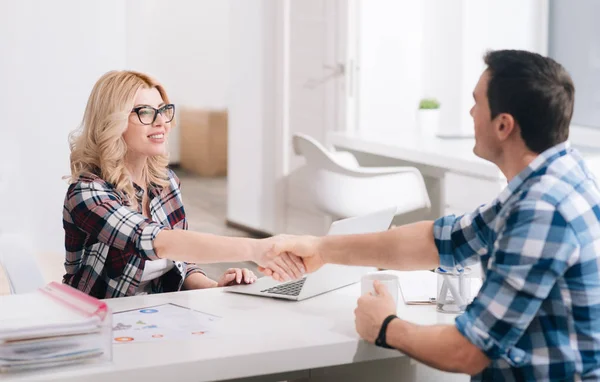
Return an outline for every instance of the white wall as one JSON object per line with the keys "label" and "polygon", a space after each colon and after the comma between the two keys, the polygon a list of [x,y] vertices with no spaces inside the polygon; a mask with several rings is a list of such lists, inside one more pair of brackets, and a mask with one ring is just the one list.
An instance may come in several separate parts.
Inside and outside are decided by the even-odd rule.
{"label": "white wall", "polygon": [[460,52],[462,51],[462,7],[458,1],[444,1],[431,0],[423,2],[423,46],[420,50],[422,57],[422,69],[420,73],[423,87],[418,95],[425,97],[435,97],[439,99],[442,106],[440,114],[440,120],[447,124],[454,124],[458,129],[461,117],[461,102],[458,92],[462,85]]}
{"label": "white wall", "polygon": [[233,222],[269,232],[274,226],[274,171],[273,146],[268,143],[273,141],[275,135],[273,102],[275,81],[274,68],[274,38],[273,31],[275,24],[272,12],[273,7],[268,0],[247,1],[243,0],[236,0],[231,3],[230,14],[230,75],[228,157],[228,180],[227,219]]}
{"label": "white wall", "polygon": [[[164,84],[173,103],[180,107],[185,106],[222,109],[226,108],[228,103],[229,75],[229,0],[127,0],[127,53],[126,60],[128,68],[151,74]],[[174,128],[169,139],[170,163],[178,163],[180,158],[179,147],[179,130]]]}
{"label": "white wall", "polygon": [[404,129],[413,127],[416,119],[416,108],[418,104],[422,87],[421,68],[423,9],[422,1],[372,0],[362,0],[359,6],[359,49],[358,94],[358,123],[361,128],[374,129],[380,131]]}
{"label": "white wall", "polygon": [[[129,68],[147,72],[155,76],[165,84],[173,101],[179,105],[219,108],[227,107],[229,76],[229,1],[177,0],[167,2],[155,0],[111,0],[87,2],[76,0],[0,0],[1,18],[0,29],[0,104],[4,106],[3,121],[0,125],[0,231],[22,230],[30,236],[38,250],[64,255],[64,234],[62,226],[62,205],[67,185],[61,178],[69,173],[68,133],[79,125],[90,92],[96,80],[108,70]],[[172,158],[179,161],[178,141],[172,143]]]}
{"label": "white wall", "polygon": [[[361,44],[359,56],[364,63],[359,73],[360,81],[359,129],[378,130],[414,128],[415,98],[435,96],[442,102],[441,123],[466,134],[472,132],[472,121],[468,112],[472,104],[472,91],[484,67],[482,56],[487,49],[522,49],[547,54],[547,0],[522,1],[518,0],[431,0],[425,1],[361,0],[363,15],[360,22]],[[403,100],[402,105],[392,105],[390,100]],[[399,123],[397,118],[402,118],[407,123]],[[380,17],[371,17],[376,13],[381,13]],[[384,115],[389,122],[381,121]]]}
{"label": "white wall", "polygon": [[31,0],[7,1],[0,1],[2,16],[0,24],[0,102],[3,110],[0,126],[0,231],[22,232],[29,236],[37,250],[54,253],[64,258],[64,232],[62,226],[62,207],[67,185],[61,177],[69,174],[69,151],[67,141],[68,133],[79,125],[90,92],[96,80],[107,71],[125,67],[125,6],[120,0],[108,0],[91,2],[75,0],[35,1]]}

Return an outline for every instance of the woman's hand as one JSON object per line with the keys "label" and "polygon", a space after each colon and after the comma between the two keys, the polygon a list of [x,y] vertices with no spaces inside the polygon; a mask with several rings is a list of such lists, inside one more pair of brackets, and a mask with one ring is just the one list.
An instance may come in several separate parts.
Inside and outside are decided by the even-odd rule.
{"label": "woman's hand", "polygon": [[[303,253],[296,253],[296,237],[288,235],[279,235],[272,237],[258,240],[259,248],[254,252],[255,256],[254,260],[259,266],[259,271],[268,276],[272,276],[276,281],[288,281],[293,279],[297,280],[302,278],[306,272],[304,264],[307,260],[300,257]],[[304,256],[311,256],[314,254],[309,254]]]}
{"label": "woman's hand", "polygon": [[272,276],[276,281],[289,281],[291,276],[295,279],[301,279],[306,272],[314,272],[324,265],[325,263],[318,250],[320,241],[320,238],[309,236],[278,235],[267,239],[264,239],[268,245],[261,259],[258,270],[268,276]]}
{"label": "woman's hand", "polygon": [[229,268],[223,275],[219,281],[217,287],[222,287],[243,284],[251,284],[256,282],[257,278],[253,272],[245,268],[244,269],[236,268]]}

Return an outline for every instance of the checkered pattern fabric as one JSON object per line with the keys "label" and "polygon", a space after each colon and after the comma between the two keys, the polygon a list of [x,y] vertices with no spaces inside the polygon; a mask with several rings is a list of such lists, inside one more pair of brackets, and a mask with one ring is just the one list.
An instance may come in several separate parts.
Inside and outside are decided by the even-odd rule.
{"label": "checkered pattern fabric", "polygon": [[[139,208],[136,212],[130,208],[127,199],[110,184],[99,177],[91,174],[82,177],[70,185],[66,194],[63,211],[63,220],[66,254],[65,265],[66,273],[63,278],[63,282],[97,298],[112,298],[134,295],[140,282],[146,261],[159,259],[154,251],[153,241],[162,229],[188,229],[181,197],[179,178],[169,169],[169,185],[163,188],[152,185],[148,188],[151,218],[147,219],[141,212],[141,202],[144,191],[139,187],[135,186]],[[180,262],[175,262],[176,266],[162,276],[152,281],[152,292],[156,293],[180,290],[185,277],[195,272],[203,272],[197,265]]]}
{"label": "checkered pattern fabric", "polygon": [[482,350],[492,361],[491,365],[472,379],[489,381],[536,380],[600,380],[600,274],[599,270],[600,240],[600,194],[596,182],[577,151],[566,142],[544,151],[530,165],[514,178],[492,203],[482,206],[469,215],[442,217],[435,222],[434,235],[442,266],[473,265],[480,260],[485,276],[483,287],[465,312],[456,318],[456,327],[467,339]]}

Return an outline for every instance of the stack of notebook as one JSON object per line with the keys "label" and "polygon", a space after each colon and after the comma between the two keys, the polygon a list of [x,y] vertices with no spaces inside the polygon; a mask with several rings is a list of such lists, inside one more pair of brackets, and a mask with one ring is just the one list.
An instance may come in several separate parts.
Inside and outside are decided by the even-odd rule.
{"label": "stack of notebook", "polygon": [[0,372],[15,370],[54,366],[85,362],[110,360],[112,356],[111,331],[111,314],[105,303],[68,286],[57,283],[51,283],[33,293],[0,296]]}

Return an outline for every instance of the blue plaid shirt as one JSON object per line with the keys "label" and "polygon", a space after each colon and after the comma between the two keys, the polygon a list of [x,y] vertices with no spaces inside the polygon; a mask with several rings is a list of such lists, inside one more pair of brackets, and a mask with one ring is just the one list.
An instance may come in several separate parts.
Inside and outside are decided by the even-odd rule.
{"label": "blue plaid shirt", "polygon": [[515,177],[492,203],[480,207],[475,212],[458,217],[447,216],[435,221],[434,235],[442,266],[471,265],[481,261],[485,277],[481,290],[463,314],[456,318],[456,328],[491,359],[491,365],[472,379],[490,381],[521,380],[600,380],[600,191],[579,153],[566,142],[544,151],[525,169]]}

